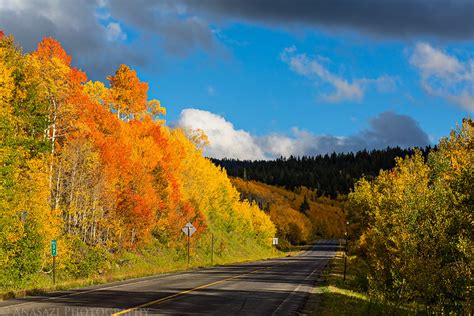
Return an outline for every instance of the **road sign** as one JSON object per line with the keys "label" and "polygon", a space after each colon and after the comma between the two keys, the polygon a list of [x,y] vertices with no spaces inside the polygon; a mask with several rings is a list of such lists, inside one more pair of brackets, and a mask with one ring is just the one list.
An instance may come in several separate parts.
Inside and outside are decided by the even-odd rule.
{"label": "road sign", "polygon": [[189,237],[193,235],[196,231],[196,229],[189,221],[182,229],[183,233],[187,236]]}
{"label": "road sign", "polygon": [[187,240],[187,264],[189,268],[190,256],[190,237],[196,232],[196,228],[189,222],[182,228],[183,233],[188,237]]}
{"label": "road sign", "polygon": [[272,245],[278,245],[278,238],[273,238],[272,241]]}
{"label": "road sign", "polygon": [[51,240],[51,254],[53,261],[53,284],[55,284],[56,278],[56,264],[55,259],[57,255],[57,241],[55,240]]}
{"label": "road sign", "polygon": [[51,256],[56,257],[57,255],[57,241],[55,240],[51,240]]}

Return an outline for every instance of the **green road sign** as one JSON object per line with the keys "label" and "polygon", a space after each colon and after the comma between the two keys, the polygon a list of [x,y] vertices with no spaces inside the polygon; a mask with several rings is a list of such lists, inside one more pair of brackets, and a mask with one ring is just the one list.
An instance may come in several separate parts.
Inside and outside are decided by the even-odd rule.
{"label": "green road sign", "polygon": [[53,257],[57,256],[57,241],[55,240],[51,240],[51,254]]}

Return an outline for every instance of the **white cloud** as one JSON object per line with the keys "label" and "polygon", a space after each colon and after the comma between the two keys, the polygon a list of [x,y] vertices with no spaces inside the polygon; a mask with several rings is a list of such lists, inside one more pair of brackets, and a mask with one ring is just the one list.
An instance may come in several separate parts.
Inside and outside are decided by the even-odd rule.
{"label": "white cloud", "polygon": [[355,78],[351,82],[330,72],[320,61],[324,61],[328,58],[317,56],[313,59],[304,54],[296,54],[296,47],[292,46],[284,49],[280,56],[281,60],[288,64],[291,70],[301,75],[311,79],[318,80],[331,86],[334,91],[331,93],[325,93],[321,94],[322,98],[329,102],[335,103],[343,101],[362,101],[365,91],[369,86],[374,85],[379,92],[383,92],[392,91],[396,86],[396,80],[392,77],[385,75],[374,79],[366,78]]}
{"label": "white cloud", "polygon": [[208,137],[210,145],[206,147],[204,151],[205,155],[212,157],[219,158],[229,157],[241,159],[253,159],[251,160],[265,159],[266,157],[261,149],[256,143],[254,138],[247,132],[243,130],[238,130],[234,128],[233,124],[227,121],[222,117],[211,112],[195,109],[185,109],[181,112],[178,124],[181,128],[194,130],[199,129],[203,130]]}
{"label": "white cloud", "polygon": [[418,43],[415,48],[414,52],[409,61],[419,69],[424,77],[428,77],[433,75],[447,77],[457,77],[463,69],[462,65],[456,58],[449,56],[425,43]]}
{"label": "white cloud", "polygon": [[434,96],[443,97],[469,111],[474,113],[474,60],[463,63],[457,57],[449,55],[440,50],[433,47],[426,43],[418,43],[410,57],[410,63],[419,71],[421,78],[421,84],[426,92]]}
{"label": "white cloud", "polygon": [[296,128],[292,129],[289,135],[279,134],[271,134],[259,137],[242,130],[236,130],[233,125],[222,117],[207,111],[195,109],[186,109],[181,112],[179,121],[177,125],[187,130],[201,129],[208,136],[210,144],[203,150],[206,156],[217,158],[232,158],[256,160],[261,159],[269,159],[283,156],[287,157],[291,155],[315,155],[336,152],[343,152],[356,151],[366,148],[384,148],[388,146],[399,146],[403,147],[424,146],[429,145],[429,138],[412,118],[391,112],[383,112],[369,122],[369,128],[365,129],[354,135],[348,136],[318,135]]}
{"label": "white cloud", "polygon": [[117,41],[121,41],[126,40],[127,36],[122,30],[120,24],[115,22],[109,22],[106,28],[106,35],[108,40],[112,42]]}

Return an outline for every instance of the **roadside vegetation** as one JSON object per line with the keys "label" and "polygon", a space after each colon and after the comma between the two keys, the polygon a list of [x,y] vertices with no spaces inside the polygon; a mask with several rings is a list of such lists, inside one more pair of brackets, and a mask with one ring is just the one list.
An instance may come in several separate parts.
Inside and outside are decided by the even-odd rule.
{"label": "roadside vegetation", "polygon": [[350,232],[353,239],[353,253],[366,264],[366,291],[371,297],[380,301],[395,302],[405,305],[414,304],[424,306],[431,312],[445,314],[465,314],[473,311],[474,215],[474,124],[471,118],[463,119],[462,125],[451,132],[450,136],[441,140],[436,150],[431,151],[426,159],[418,150],[413,155],[397,159],[395,169],[383,171],[373,180],[361,179],[356,185],[354,192],[349,194],[348,207],[349,219],[352,223]]}
{"label": "roadside vegetation", "polygon": [[322,279],[315,288],[314,292],[310,297],[304,310],[304,314],[313,315],[333,316],[346,315],[360,316],[367,315],[416,315],[420,313],[413,307],[401,306],[394,304],[376,300],[367,294],[366,270],[365,263],[355,256],[348,256],[347,261],[346,279],[344,282],[344,253],[340,251],[330,263],[324,272]]}
{"label": "roadside vegetation", "polygon": [[358,181],[353,192],[349,194],[346,209],[350,223],[348,227],[349,245],[346,278],[344,282],[344,253],[340,252],[330,263],[305,308],[305,314],[317,315],[470,315],[474,309],[473,283],[474,241],[474,202],[472,189],[474,177],[474,123],[471,118],[467,118],[447,137],[442,139],[436,148],[426,156],[417,150],[411,155],[397,159],[394,169],[380,172],[374,179],[362,179]]}

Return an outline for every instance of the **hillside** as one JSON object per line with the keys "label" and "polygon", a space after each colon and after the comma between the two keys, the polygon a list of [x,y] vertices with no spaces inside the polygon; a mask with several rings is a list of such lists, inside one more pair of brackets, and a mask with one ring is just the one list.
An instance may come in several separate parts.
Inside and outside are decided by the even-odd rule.
{"label": "hillside", "polygon": [[240,193],[241,199],[246,199],[256,204],[268,214],[277,227],[277,235],[281,240],[283,247],[288,246],[289,243],[294,244],[306,243],[318,237],[331,238],[343,237],[345,230],[345,216],[341,202],[331,200],[327,198],[317,198],[314,191],[303,187],[299,188],[294,191],[290,191],[283,188],[269,185],[254,181],[246,181],[239,178],[231,178],[232,183]]}
{"label": "hillside", "polygon": [[[223,167],[230,176],[243,178],[283,187],[292,190],[301,186],[315,189],[318,196],[327,196],[335,199],[338,194],[346,195],[354,188],[354,184],[360,177],[376,177],[381,170],[389,170],[395,166],[395,158],[410,155],[414,153],[413,149],[404,149],[396,147],[381,150],[361,151],[354,153],[335,153],[323,155],[298,157],[292,156],[286,158],[282,157],[275,160],[268,160],[254,161],[230,159],[211,159],[214,163]],[[422,149],[424,157],[429,153],[431,147]]]}

